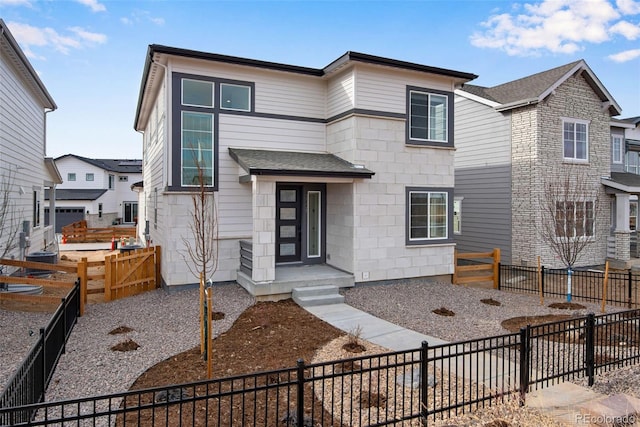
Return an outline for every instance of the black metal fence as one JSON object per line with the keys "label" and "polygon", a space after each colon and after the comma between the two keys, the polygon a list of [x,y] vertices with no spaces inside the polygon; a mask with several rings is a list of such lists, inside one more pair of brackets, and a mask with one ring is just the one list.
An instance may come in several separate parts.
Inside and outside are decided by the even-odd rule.
{"label": "black metal fence", "polygon": [[[428,423],[495,404],[506,399],[525,397],[530,390],[573,379],[586,378],[589,384],[593,384],[596,374],[639,362],[640,356],[640,309],[598,316],[592,315],[523,328],[518,332],[493,337],[435,346],[424,345],[419,349],[311,364],[300,361],[296,367],[254,374],[89,398],[0,409],[0,418],[4,424],[36,426],[96,425],[115,426],[245,426],[312,426],[379,426],[418,422]],[[26,413],[34,416],[26,421],[22,416]]]}
{"label": "black metal fence", "polygon": [[[634,308],[640,307],[639,291],[640,285],[640,273],[629,271],[624,272],[616,271],[608,272],[606,295],[604,289],[605,272],[596,270],[574,270],[571,276],[571,294],[573,299],[591,302],[601,302],[604,294],[606,304]],[[500,264],[499,271],[499,289],[534,294],[541,294],[545,297],[566,297],[568,292],[567,285],[567,269],[550,269],[541,267],[539,275],[536,267],[513,266]]]}
{"label": "black metal fence", "polygon": [[[66,342],[79,315],[80,301],[80,287],[79,280],[63,300],[46,327],[40,329],[39,337],[0,395],[0,408],[24,406],[44,401],[45,392],[60,357],[65,351]],[[11,425],[21,422],[26,422],[31,419],[32,411],[28,409],[13,411],[10,417],[0,410],[0,425]]]}

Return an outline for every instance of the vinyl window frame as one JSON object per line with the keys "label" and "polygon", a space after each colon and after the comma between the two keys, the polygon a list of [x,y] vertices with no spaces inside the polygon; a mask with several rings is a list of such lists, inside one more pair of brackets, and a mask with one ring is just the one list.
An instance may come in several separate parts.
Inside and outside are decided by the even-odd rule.
{"label": "vinyl window frame", "polygon": [[[590,122],[586,120],[571,118],[562,118],[562,146],[563,160],[567,162],[578,163],[589,163],[589,126]],[[577,156],[578,146],[583,141],[578,141],[578,126],[584,126],[585,139],[584,142],[584,158]],[[572,139],[567,139],[567,132],[565,128],[567,124],[573,124]],[[567,155],[567,142],[572,142],[573,155]]]}
{"label": "vinyl window frame", "polygon": [[[412,86],[406,86],[406,117],[405,134],[406,132],[405,143],[408,145],[414,145],[438,147],[454,147],[454,97],[453,92],[444,91],[428,88]],[[430,110],[432,96],[443,96],[446,100],[446,123],[444,127],[447,136],[443,139],[431,139],[429,127],[431,123],[432,118]],[[412,107],[412,94],[418,94],[427,95],[428,99],[427,107],[427,138],[414,137],[412,133],[412,124],[413,120]]]}
{"label": "vinyl window frame", "polygon": [[[430,245],[436,244],[453,243],[453,202],[454,198],[453,193],[453,188],[431,187],[405,187],[405,243],[407,246]],[[431,195],[442,194],[446,194],[446,223],[445,228],[447,234],[443,237],[432,237],[420,238],[412,237],[412,211],[411,195],[415,193],[423,193],[428,194],[430,199]],[[426,220],[430,221],[430,213]],[[430,226],[426,227],[430,232]]]}

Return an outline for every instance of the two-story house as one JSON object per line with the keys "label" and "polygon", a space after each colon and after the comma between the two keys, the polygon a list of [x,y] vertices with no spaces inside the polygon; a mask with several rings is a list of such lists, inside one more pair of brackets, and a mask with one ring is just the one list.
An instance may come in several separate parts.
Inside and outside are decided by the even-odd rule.
{"label": "two-story house", "polygon": [[48,249],[55,241],[53,226],[45,224],[43,202],[45,189],[50,188],[54,192],[61,179],[52,159],[46,157],[46,115],[58,107],[9,30],[6,24],[0,18],[0,256],[22,258],[28,253]]}
{"label": "two-story house", "polygon": [[[503,262],[516,265],[535,265],[538,255],[546,266],[563,267],[550,245],[541,238],[542,222],[550,220],[543,215],[545,189],[560,186],[568,173],[583,176],[586,187],[593,190],[592,199],[556,204],[556,214],[568,224],[573,224],[572,239],[583,239],[587,242],[575,266],[604,264],[607,253],[607,242],[610,234],[612,198],[601,183],[602,177],[609,177],[611,164],[611,120],[622,110],[585,61],[580,60],[493,87],[467,85],[456,91],[456,108],[455,205],[456,225],[454,234],[458,249],[464,252],[484,251],[496,247],[501,249]],[[566,239],[566,228],[558,232],[557,239]],[[622,241],[625,236],[619,235],[617,239]]]}
{"label": "two-story house", "polygon": [[[132,224],[137,223],[138,215],[138,194],[131,189],[131,185],[142,180],[142,160],[136,159],[93,159],[71,154],[66,154],[55,159],[56,165],[63,179],[63,183],[57,187],[55,200],[56,232],[60,232],[62,226],[85,219],[89,227],[107,227],[113,224]],[[46,200],[50,202],[49,194]],[[49,210],[49,204],[45,209]]]}
{"label": "two-story house", "polygon": [[[323,69],[315,69],[151,44],[144,69],[134,127],[143,133],[145,217],[152,242],[163,246],[162,275],[165,286],[183,285],[198,282],[185,264],[183,238],[189,236],[191,196],[198,185],[196,159],[203,165],[206,184],[215,194],[218,226],[218,268],[212,280],[219,282],[236,280],[256,296],[286,295],[292,290],[283,277],[294,275],[298,286],[307,282],[299,280],[309,266],[340,273],[345,280],[337,284],[351,287],[354,283],[417,277],[450,277],[453,271],[452,213],[454,176],[454,90],[477,76],[472,74],[348,51]],[[240,241],[249,246],[251,257],[240,270]]]}
{"label": "two-story house", "polygon": [[613,199],[608,254],[609,258],[617,261],[624,266],[630,266],[632,259],[640,257],[638,241],[638,196],[640,192],[640,116],[626,119],[614,119],[611,123],[611,174],[602,178],[602,183]]}

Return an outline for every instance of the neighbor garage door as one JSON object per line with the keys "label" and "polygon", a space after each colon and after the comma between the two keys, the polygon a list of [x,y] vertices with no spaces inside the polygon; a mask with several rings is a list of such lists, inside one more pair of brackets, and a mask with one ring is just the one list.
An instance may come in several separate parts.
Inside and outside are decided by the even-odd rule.
{"label": "neighbor garage door", "polygon": [[[83,220],[85,218],[84,213],[84,207],[56,207],[55,219],[56,223],[56,227],[55,232],[60,233],[62,227],[77,221]],[[45,225],[49,225],[49,208],[45,208]]]}

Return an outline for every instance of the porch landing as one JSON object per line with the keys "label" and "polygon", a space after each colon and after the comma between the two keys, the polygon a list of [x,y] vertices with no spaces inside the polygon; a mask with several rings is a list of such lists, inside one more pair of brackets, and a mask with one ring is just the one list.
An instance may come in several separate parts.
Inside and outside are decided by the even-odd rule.
{"label": "porch landing", "polygon": [[284,299],[291,298],[292,289],[312,286],[331,285],[339,287],[337,288],[352,287],[355,285],[355,280],[352,274],[339,270],[325,264],[318,264],[316,265],[287,265],[277,266],[275,272],[275,281],[266,283],[254,282],[250,277],[241,271],[237,271],[237,282],[259,300],[270,300],[274,301]]}

